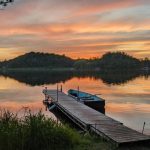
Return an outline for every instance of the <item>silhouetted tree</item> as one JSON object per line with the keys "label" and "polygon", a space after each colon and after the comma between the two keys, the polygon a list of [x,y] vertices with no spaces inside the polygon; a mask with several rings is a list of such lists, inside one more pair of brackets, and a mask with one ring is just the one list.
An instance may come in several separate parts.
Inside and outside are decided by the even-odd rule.
{"label": "silhouetted tree", "polygon": [[82,69],[80,68],[88,69],[92,69],[109,70],[115,70],[132,69],[137,69],[141,67],[141,65],[140,60],[137,59],[124,53],[125,52],[109,52],[105,54],[101,57],[103,58],[96,58],[91,60],[87,60],[81,61],[74,63],[77,65],[75,65],[77,69]]}
{"label": "silhouetted tree", "polygon": [[15,1],[13,0],[0,0],[0,6],[5,7],[9,4],[7,3],[13,3]]}
{"label": "silhouetted tree", "polygon": [[138,59],[134,58],[133,57],[128,55],[123,52],[111,52],[104,54],[102,58],[100,60],[99,65],[100,65],[102,69],[132,69],[139,68],[140,66],[140,61]]}
{"label": "silhouetted tree", "polygon": [[143,60],[142,61],[142,67],[147,68],[149,68],[150,70],[150,61],[147,57]]}

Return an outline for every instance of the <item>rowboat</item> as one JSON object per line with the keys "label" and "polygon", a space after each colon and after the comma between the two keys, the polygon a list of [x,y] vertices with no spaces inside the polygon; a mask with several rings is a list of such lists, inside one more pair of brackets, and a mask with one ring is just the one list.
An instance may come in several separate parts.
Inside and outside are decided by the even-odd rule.
{"label": "rowboat", "polygon": [[77,90],[71,89],[69,90],[68,91],[68,95],[72,97],[77,101],[83,103],[88,106],[94,109],[103,113],[105,113],[105,107],[104,109],[105,105],[105,100],[99,97],[95,94],[94,95],[92,94]]}

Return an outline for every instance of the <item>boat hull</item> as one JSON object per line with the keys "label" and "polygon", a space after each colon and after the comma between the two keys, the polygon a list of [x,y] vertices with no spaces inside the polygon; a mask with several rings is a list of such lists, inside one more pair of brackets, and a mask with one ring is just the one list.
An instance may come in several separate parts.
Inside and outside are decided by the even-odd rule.
{"label": "boat hull", "polygon": [[97,102],[99,101],[92,101],[94,102],[89,101],[91,102],[85,101],[84,104],[102,113],[105,114],[105,101],[101,101]]}

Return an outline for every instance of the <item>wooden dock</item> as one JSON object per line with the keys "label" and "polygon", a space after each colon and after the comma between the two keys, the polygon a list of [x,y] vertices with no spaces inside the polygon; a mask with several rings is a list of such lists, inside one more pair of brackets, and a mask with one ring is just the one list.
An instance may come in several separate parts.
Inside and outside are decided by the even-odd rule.
{"label": "wooden dock", "polygon": [[55,90],[43,90],[43,92],[46,96],[47,97],[48,96],[61,112],[64,114],[71,120],[80,127],[85,130],[89,130],[99,135],[103,138],[107,140],[109,140],[118,145],[130,143],[135,143],[140,142],[138,143],[147,142],[145,143],[150,142],[150,136],[145,135],[136,131],[125,126],[120,122],[113,119],[89,107],[75,100],[71,97],[62,92]]}

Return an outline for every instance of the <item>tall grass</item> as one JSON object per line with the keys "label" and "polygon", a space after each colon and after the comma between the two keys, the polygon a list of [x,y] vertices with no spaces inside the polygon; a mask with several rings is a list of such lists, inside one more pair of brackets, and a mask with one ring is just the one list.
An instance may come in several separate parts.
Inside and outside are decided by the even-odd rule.
{"label": "tall grass", "polygon": [[62,149],[60,150],[67,149],[74,149],[72,148],[80,143],[80,135],[72,129],[70,128],[66,125],[59,124],[53,120],[49,118],[47,118],[40,112],[36,114],[31,114],[33,113],[29,112],[22,118],[18,118],[18,116],[8,111],[1,111],[0,116],[0,150],[52,150],[50,149],[55,150]]}
{"label": "tall grass", "polygon": [[79,134],[76,130],[69,127],[68,125],[59,123],[50,118],[45,117],[45,116],[40,110],[39,112],[35,114],[30,111],[25,112],[23,117],[18,117],[18,115],[4,110],[0,110],[0,150],[98,150],[100,149],[105,150],[109,150],[113,148],[110,148],[111,145],[99,139],[89,135],[90,134],[83,135]]}

